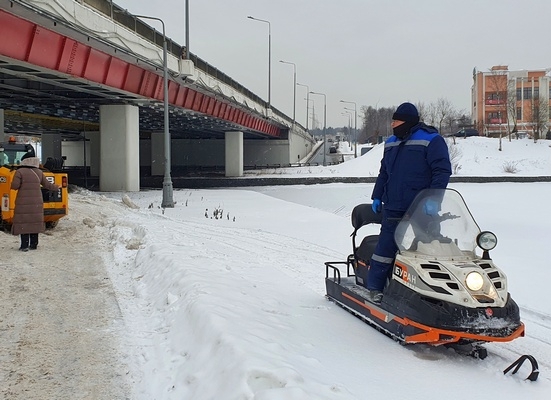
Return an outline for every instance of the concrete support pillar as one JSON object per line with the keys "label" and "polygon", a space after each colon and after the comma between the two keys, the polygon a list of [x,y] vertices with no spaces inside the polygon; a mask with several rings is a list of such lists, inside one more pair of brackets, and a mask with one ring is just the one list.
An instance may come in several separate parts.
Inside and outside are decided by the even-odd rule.
{"label": "concrete support pillar", "polygon": [[41,157],[41,162],[45,163],[48,157],[57,158],[62,158],[62,145],[61,134],[55,133],[49,133],[47,134],[43,133],[41,139],[41,155],[36,156]]}
{"label": "concrete support pillar", "polygon": [[89,161],[90,175],[95,177],[100,176],[101,151],[100,147],[101,137],[100,132],[96,131],[91,132],[86,132],[85,134],[87,150],[87,154],[89,154]]}
{"label": "concrete support pillar", "polygon": [[226,132],[225,137],[225,177],[238,177],[243,176],[243,133],[239,131],[234,132]]}
{"label": "concrete support pillar", "polygon": [[139,166],[139,107],[131,105],[100,105],[100,150],[101,154],[100,175],[100,191],[140,191]]}
{"label": "concrete support pillar", "polygon": [[156,132],[151,134],[151,176],[164,176],[164,132]]}

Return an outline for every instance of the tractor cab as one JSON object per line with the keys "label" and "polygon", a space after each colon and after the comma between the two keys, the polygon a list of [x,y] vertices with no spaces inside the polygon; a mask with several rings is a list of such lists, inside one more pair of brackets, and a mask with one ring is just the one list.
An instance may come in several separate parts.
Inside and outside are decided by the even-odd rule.
{"label": "tractor cab", "polygon": [[0,143],[0,166],[15,166],[20,164],[23,159],[36,156],[34,148],[31,144],[23,143],[17,143],[14,137],[10,137],[8,141]]}

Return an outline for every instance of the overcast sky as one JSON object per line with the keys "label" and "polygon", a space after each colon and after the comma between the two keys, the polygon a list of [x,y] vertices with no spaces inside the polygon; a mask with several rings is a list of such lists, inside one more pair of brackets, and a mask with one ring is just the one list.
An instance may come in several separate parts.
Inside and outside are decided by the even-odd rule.
{"label": "overcast sky", "polygon": [[[308,85],[311,91],[324,93],[327,97],[327,126],[343,126],[348,124],[348,114],[343,115],[344,107],[355,108],[352,104],[342,104],[339,100],[357,102],[358,115],[361,106],[385,107],[398,105],[404,101],[431,103],[442,97],[451,101],[457,109],[470,112],[470,93],[473,67],[485,72],[494,65],[508,65],[510,70],[550,68],[549,44],[551,0],[279,0],[189,0],[190,16],[190,51],[219,69],[264,99],[268,99],[268,23],[251,20],[248,15],[271,22],[271,104],[291,117],[293,113],[293,66],[278,62],[282,60],[297,64],[297,82]],[[179,44],[185,44],[185,0],[113,0],[132,14],[143,14],[158,17],[165,21],[168,35]],[[306,115],[306,87],[297,86],[296,120],[304,126]],[[323,96],[311,95],[317,118],[323,126]]]}

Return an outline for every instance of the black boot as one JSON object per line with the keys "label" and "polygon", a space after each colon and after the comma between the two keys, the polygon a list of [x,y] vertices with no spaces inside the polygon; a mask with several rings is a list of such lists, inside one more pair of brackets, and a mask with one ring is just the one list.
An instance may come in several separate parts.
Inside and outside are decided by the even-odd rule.
{"label": "black boot", "polygon": [[30,234],[30,242],[29,249],[32,250],[36,250],[38,245],[38,233],[34,233],[36,234]]}
{"label": "black boot", "polygon": [[21,245],[19,249],[21,251],[28,251],[29,247],[29,243],[30,235],[28,234],[22,234],[20,235],[21,241]]}

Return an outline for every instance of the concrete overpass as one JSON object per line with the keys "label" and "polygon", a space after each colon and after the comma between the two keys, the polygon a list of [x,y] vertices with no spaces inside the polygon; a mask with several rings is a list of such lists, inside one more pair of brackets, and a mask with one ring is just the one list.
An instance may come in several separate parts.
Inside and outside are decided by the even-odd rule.
{"label": "concrete overpass", "polygon": [[[66,156],[66,165],[88,167],[92,176],[99,176],[100,191],[139,190],[140,175],[158,176],[164,173],[163,74],[162,34],[134,16],[128,14],[109,0],[59,0],[48,2],[40,0],[0,0],[0,110],[0,130],[7,133],[42,137],[42,158]],[[181,57],[185,48],[168,39],[169,100],[172,169],[224,167],[227,176],[240,176],[247,165],[290,164],[309,155],[315,142],[304,128],[279,111],[219,70],[192,53],[188,59]]]}

